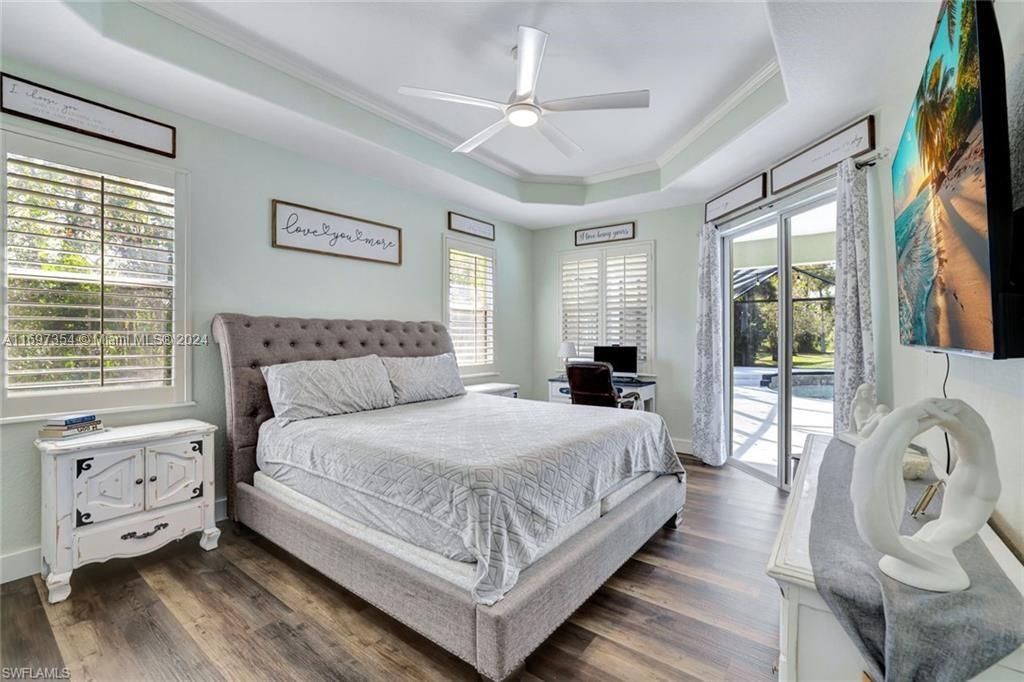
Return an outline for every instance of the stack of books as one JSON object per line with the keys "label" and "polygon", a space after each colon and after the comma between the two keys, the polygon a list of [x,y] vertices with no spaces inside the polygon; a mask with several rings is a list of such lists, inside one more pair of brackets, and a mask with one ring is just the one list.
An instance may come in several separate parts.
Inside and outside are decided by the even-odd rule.
{"label": "stack of books", "polygon": [[47,420],[38,433],[40,440],[61,440],[85,435],[101,431],[104,429],[101,421],[93,414],[74,414],[55,417]]}

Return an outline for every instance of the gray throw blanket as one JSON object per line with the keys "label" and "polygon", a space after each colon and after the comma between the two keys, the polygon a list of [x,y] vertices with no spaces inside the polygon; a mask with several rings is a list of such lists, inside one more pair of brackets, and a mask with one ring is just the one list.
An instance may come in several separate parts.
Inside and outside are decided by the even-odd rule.
{"label": "gray throw blanket", "polygon": [[[818,480],[818,490],[810,528],[810,554],[817,590],[866,659],[872,679],[892,681],[925,680],[937,682],[967,680],[988,668],[1024,644],[1024,600],[977,535],[954,551],[971,580],[971,587],[963,592],[935,593],[907,586],[881,573],[876,564],[882,555],[864,542],[857,533],[849,491],[855,448],[835,438],[824,453]],[[935,497],[926,517],[916,521],[907,514],[900,532],[910,534],[939,514],[941,498]],[[908,481],[908,507],[916,501],[928,481]]]}

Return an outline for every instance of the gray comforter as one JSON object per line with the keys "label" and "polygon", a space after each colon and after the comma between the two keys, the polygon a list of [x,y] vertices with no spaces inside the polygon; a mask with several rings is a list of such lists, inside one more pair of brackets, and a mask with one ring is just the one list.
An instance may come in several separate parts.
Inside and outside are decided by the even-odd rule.
{"label": "gray comforter", "polygon": [[453,559],[477,562],[474,596],[479,603],[492,604],[502,598],[554,533],[625,480],[647,472],[670,474],[683,472],[662,417],[651,413],[520,400],[471,393],[464,396],[359,413],[299,421],[284,425],[272,418],[260,428],[257,458],[262,472],[357,521]]}

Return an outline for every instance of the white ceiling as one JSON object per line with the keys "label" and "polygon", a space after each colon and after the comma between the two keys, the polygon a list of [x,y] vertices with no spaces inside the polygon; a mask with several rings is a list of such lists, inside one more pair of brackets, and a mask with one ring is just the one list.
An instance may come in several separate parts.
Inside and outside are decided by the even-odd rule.
{"label": "white ceiling", "polygon": [[537,91],[540,100],[639,89],[652,90],[650,110],[551,113],[551,120],[585,149],[568,160],[534,129],[506,129],[476,153],[484,160],[495,160],[519,176],[564,176],[587,178],[652,163],[710,113],[724,99],[775,57],[766,8],[762,3],[549,3],[438,3],[202,2],[193,5],[192,11],[267,52],[280,53],[324,71],[349,93],[378,111],[432,133],[454,146],[500,118],[496,112],[469,106],[399,96],[398,86],[411,85],[506,101],[514,87],[515,64],[511,53],[518,24],[532,25],[550,33]]}
{"label": "white ceiling", "polygon": [[[908,106],[922,66],[936,12],[936,1],[886,3],[838,2],[571,4],[521,3],[344,4],[269,6],[251,2],[197,9],[215,24],[189,25],[201,34],[174,35],[183,46],[175,51],[144,34],[125,40],[121,15],[134,6],[118,5],[108,13],[91,4],[5,2],[0,4],[3,54],[63,76],[367,173],[393,183],[442,196],[491,217],[534,227],[626,218],[640,212],[704,201],[845,123],[905,95]],[[688,132],[698,160],[660,191],[639,185],[635,191],[591,203],[556,200],[529,202],[497,187],[503,175],[479,173],[444,152],[434,159],[412,153],[409,139],[391,145],[364,132],[381,126],[346,124],[346,100],[417,132],[419,141],[457,140],[488,123],[487,113],[453,105],[402,99],[393,91],[401,84],[441,88],[498,98],[512,87],[513,64],[508,55],[517,22],[536,25],[552,33],[539,93],[550,98],[610,90],[651,88],[653,109],[613,115],[648,117],[658,125],[603,124],[609,112],[560,114],[558,123],[588,150],[570,167],[528,136],[536,131],[505,131],[483,161],[490,167],[506,167],[506,174],[601,174],[629,164],[644,164]],[[775,52],[789,101],[723,142],[704,144],[700,122]],[[270,45],[265,64],[280,63],[278,76],[304,82],[306,96],[283,101],[241,82],[227,85],[224,74],[260,73],[247,58],[225,59],[219,71],[184,47],[188,35],[246,52]],[[158,21],[149,30],[169,31],[176,26],[136,6],[129,26],[148,15]],[[224,16],[241,16],[253,29],[217,23]],[[321,115],[332,96],[337,104],[330,116]],[[152,7],[159,14],[181,4]],[[297,38],[298,23],[305,25],[305,38]],[[734,16],[737,30],[721,18]],[[762,41],[768,30],[773,46]]]}

